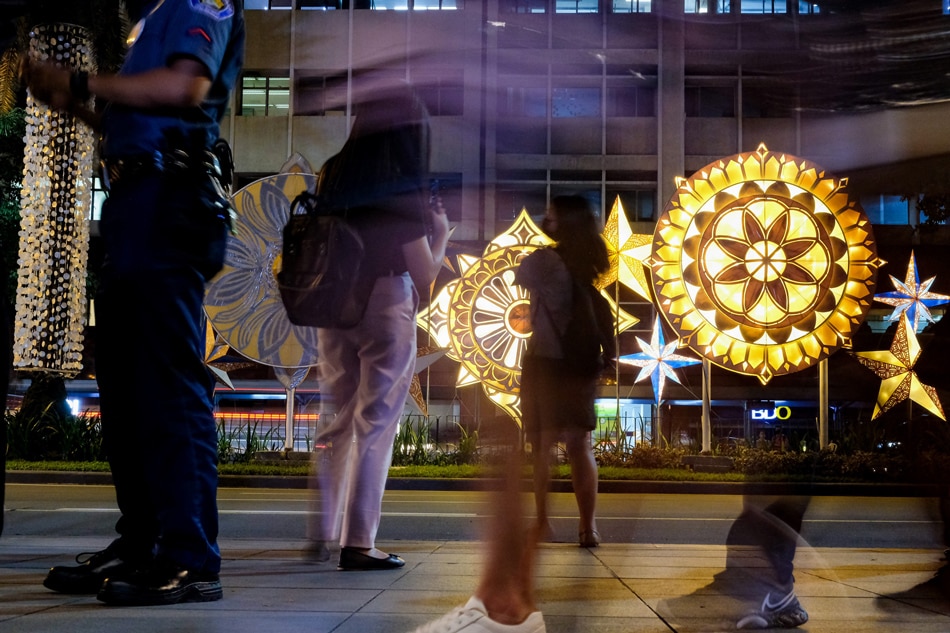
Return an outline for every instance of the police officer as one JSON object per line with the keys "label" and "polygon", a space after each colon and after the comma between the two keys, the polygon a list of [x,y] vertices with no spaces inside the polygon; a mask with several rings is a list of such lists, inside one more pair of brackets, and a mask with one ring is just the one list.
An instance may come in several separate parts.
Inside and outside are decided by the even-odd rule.
{"label": "police officer", "polygon": [[[126,3],[139,21],[130,37],[131,45],[118,75],[71,73],[47,63],[25,61],[20,71],[32,94],[57,109],[69,110],[101,131],[100,155],[109,192],[99,223],[106,256],[96,300],[97,335],[96,366],[104,438],[121,515],[116,527],[119,536],[101,552],[77,556],[78,565],[52,567],[43,585],[63,593],[97,593],[100,601],[121,606],[219,600],[222,596],[216,498],[216,438],[211,379],[203,362],[204,326],[202,306],[205,282],[222,267],[229,216],[211,148],[219,135],[219,124],[243,63],[244,23],[240,0],[150,0]],[[81,107],[91,94],[108,104],[100,115]]]}

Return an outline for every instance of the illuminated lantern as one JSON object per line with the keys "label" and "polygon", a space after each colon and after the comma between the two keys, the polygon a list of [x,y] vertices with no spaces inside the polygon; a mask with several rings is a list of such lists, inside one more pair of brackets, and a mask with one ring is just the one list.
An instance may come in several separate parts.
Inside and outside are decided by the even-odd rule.
{"label": "illuminated lantern", "polygon": [[901,314],[898,327],[889,350],[852,353],[855,358],[882,379],[872,419],[876,418],[903,401],[910,400],[919,404],[933,414],[945,420],[945,415],[936,390],[932,387],[921,383],[913,369],[922,351],[910,321],[905,314]]}
{"label": "illuminated lantern", "polygon": [[[523,209],[510,228],[489,243],[481,258],[459,255],[460,278],[450,281],[437,295],[430,306],[419,314],[417,324],[431,335],[437,345],[448,350],[446,356],[460,363],[457,387],[481,383],[489,399],[520,423],[520,380],[522,355],[531,332],[527,291],[514,283],[515,270],[524,257],[538,248],[552,243]],[[608,297],[617,320],[617,331],[623,331],[637,322],[635,318],[623,312]]]}
{"label": "illuminated lantern", "polygon": [[610,268],[597,282],[597,287],[602,289],[618,282],[629,288],[648,301],[653,301],[643,261],[649,258],[652,235],[638,234],[633,233],[618,195],[615,201],[604,227],[603,236],[608,248]]}
{"label": "illuminated lantern", "polygon": [[915,258],[912,251],[903,283],[891,275],[890,278],[895,290],[890,292],[875,295],[874,299],[879,302],[894,306],[894,310],[887,320],[894,322],[906,314],[914,331],[918,331],[921,320],[931,323],[935,322],[929,308],[945,304],[950,301],[950,296],[931,292],[930,288],[937,277],[931,277],[922,283],[920,282]]}
{"label": "illuminated lantern", "polygon": [[871,224],[856,200],[847,193],[847,179],[837,179],[809,161],[771,151],[761,144],[757,151],[736,155],[710,164],[686,179],[677,179],[678,187],[656,225],[650,263],[658,308],[683,343],[702,357],[728,370],[758,377],[764,385],[774,376],[796,372],[814,365],[841,347],[847,347],[870,308],[880,260],[877,256]]}
{"label": "illuminated lantern", "polygon": [[639,367],[640,371],[634,381],[638,382],[650,376],[656,404],[659,405],[662,401],[667,378],[679,384],[681,382],[675,372],[676,369],[702,363],[697,359],[676,353],[677,342],[666,343],[660,318],[657,317],[649,344],[638,337],[636,337],[642,352],[622,356],[617,360],[623,364],[627,364]]}
{"label": "illuminated lantern", "polygon": [[[69,377],[82,369],[83,330],[86,322],[86,275],[89,234],[88,219],[92,197],[93,131],[69,114],[56,112],[37,101],[28,93],[26,111],[26,130],[16,302],[16,323],[13,348],[15,369],[57,372]],[[54,24],[36,27],[31,36],[29,55],[35,59],[52,61],[71,70],[95,71],[88,30],[72,25]]]}
{"label": "illuminated lantern", "polygon": [[289,217],[291,202],[300,192],[316,189],[316,175],[300,173],[283,173],[253,182],[235,193],[233,201],[237,214],[234,234],[229,237],[224,268],[208,285],[205,301],[205,309],[216,331],[232,349],[253,360],[269,366],[292,369],[315,365],[317,360],[316,328],[295,325],[291,323],[282,304],[276,278],[281,264],[282,230]]}

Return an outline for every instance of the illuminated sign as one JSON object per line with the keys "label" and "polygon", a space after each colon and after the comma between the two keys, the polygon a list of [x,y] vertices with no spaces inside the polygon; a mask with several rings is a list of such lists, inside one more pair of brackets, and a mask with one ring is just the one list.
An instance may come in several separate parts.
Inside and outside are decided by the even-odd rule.
{"label": "illuminated sign", "polygon": [[789,406],[781,405],[771,409],[763,408],[750,409],[750,418],[753,420],[765,421],[782,420],[788,420],[791,416],[791,410]]}

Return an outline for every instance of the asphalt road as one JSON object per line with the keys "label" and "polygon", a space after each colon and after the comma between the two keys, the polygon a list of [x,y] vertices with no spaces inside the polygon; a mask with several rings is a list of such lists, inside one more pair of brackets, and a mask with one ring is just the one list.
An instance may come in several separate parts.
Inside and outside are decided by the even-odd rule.
{"label": "asphalt road", "polygon": [[[812,547],[942,548],[942,525],[935,501],[928,498],[815,496],[806,515],[801,537]],[[707,494],[635,494],[613,493],[599,495],[598,523],[605,542],[722,545],[733,520],[741,510],[744,499],[739,495]],[[99,536],[110,540],[118,514],[111,486],[89,485],[7,484],[5,535],[40,536]],[[387,491],[379,540],[478,540],[486,514],[490,512],[489,497],[475,491]],[[304,538],[311,492],[304,490],[245,488],[222,488],[219,492],[220,532],[222,538],[294,542]],[[571,494],[553,493],[551,511],[557,539],[572,543],[576,535],[576,510]]]}

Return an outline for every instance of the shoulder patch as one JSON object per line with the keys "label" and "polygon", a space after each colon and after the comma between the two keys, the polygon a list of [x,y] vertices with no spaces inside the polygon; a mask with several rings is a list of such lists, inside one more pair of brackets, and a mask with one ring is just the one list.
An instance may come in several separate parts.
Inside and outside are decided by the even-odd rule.
{"label": "shoulder patch", "polygon": [[234,15],[234,8],[232,0],[189,0],[192,9],[218,20],[230,18]]}

